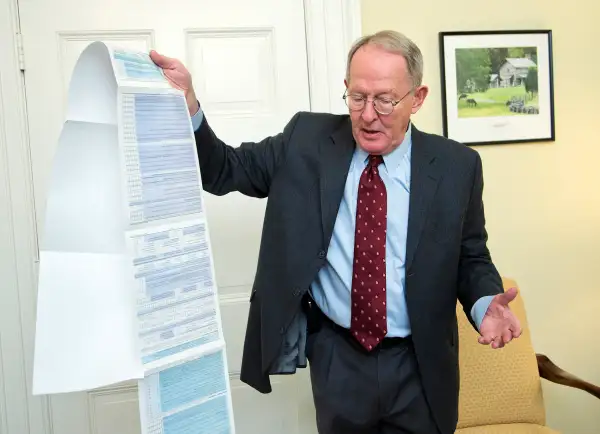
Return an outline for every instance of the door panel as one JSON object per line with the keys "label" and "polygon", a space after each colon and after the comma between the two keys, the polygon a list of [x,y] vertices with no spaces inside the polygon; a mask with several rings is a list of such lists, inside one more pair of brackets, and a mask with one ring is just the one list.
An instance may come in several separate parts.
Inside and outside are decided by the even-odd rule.
{"label": "door panel", "polygon": [[[150,0],[20,0],[19,5],[24,47],[27,60],[26,81],[31,150],[38,230],[42,238],[45,201],[52,158],[63,123],[68,85],[77,57],[90,42],[96,40],[144,51],[154,48],[164,54],[181,59],[191,71],[201,105],[215,132],[225,141],[236,146],[242,141],[257,140],[280,131],[297,110],[310,110],[303,0],[254,0],[250,2],[238,0],[172,0],[168,1]],[[242,384],[239,379],[242,348],[248,310],[248,296],[255,272],[265,201],[232,194],[218,198],[205,193],[205,198],[230,369],[236,426],[240,434],[316,433],[307,371],[274,379],[274,394],[262,395]],[[87,392],[52,396],[50,406],[54,434],[136,434],[140,431],[135,383],[126,383]]]}

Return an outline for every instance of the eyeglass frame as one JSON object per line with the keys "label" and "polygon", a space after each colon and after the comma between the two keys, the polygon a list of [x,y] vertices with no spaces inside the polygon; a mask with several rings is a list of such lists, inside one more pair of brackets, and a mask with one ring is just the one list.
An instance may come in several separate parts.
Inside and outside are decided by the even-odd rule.
{"label": "eyeglass frame", "polygon": [[[372,100],[372,104],[375,111],[381,115],[387,116],[392,113],[397,105],[402,101],[411,93],[416,89],[413,86],[406,94],[399,99],[390,101],[384,100],[386,103],[389,102],[392,104],[392,110],[388,113],[383,113],[376,108],[375,103],[376,100],[382,101],[382,99],[378,97],[374,97]],[[352,110],[348,104],[347,97],[349,97],[347,88],[342,97],[346,105],[350,111],[361,111],[365,109],[367,103],[368,103],[369,99],[368,97],[360,96],[363,101],[363,107],[359,109]],[[358,96],[356,93],[352,95]]]}

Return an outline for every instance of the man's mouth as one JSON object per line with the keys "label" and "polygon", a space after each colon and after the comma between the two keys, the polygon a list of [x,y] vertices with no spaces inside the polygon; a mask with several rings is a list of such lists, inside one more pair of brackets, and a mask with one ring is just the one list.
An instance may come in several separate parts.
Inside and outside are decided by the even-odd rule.
{"label": "man's mouth", "polygon": [[373,137],[375,137],[381,133],[379,132],[381,131],[364,128],[362,130],[365,135],[366,136],[370,138]]}

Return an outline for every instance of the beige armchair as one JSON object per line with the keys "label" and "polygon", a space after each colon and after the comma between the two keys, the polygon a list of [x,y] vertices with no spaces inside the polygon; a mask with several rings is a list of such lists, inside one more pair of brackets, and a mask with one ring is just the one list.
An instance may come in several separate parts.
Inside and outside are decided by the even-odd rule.
{"label": "beige armchair", "polygon": [[[523,300],[520,293],[511,304],[511,308],[521,322],[523,329],[523,335],[500,350],[494,350],[477,342],[478,335],[466,318],[461,305],[456,305],[459,323],[459,357],[461,384],[459,407],[459,420],[457,434],[547,434],[558,433],[545,425],[545,413],[541,382],[541,378],[557,383],[581,389],[600,398],[600,387],[588,383],[560,369],[545,356],[534,352],[529,331]],[[515,280],[503,279],[505,289],[517,286]]]}

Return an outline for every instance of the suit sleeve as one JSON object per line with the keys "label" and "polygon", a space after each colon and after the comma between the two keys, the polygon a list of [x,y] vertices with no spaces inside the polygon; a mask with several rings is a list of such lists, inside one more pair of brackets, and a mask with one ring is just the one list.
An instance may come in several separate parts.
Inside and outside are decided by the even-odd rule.
{"label": "suit sleeve", "polygon": [[220,140],[213,131],[204,117],[200,126],[195,132],[195,139],[204,190],[212,194],[220,196],[235,191],[251,197],[263,198],[268,196],[272,180],[284,161],[292,134],[296,126],[299,114],[296,114],[285,127],[283,132],[266,138],[259,142],[244,142],[238,147],[233,147]]}
{"label": "suit sleeve", "polygon": [[[484,297],[496,295],[503,292],[503,288],[501,278],[492,260],[487,244],[488,235],[485,226],[485,218],[483,202],[483,185],[482,162],[480,156],[476,153],[472,190],[463,228],[459,269],[459,275],[458,298],[473,326],[478,329],[472,317],[474,304]],[[485,299],[489,303],[489,299]]]}

